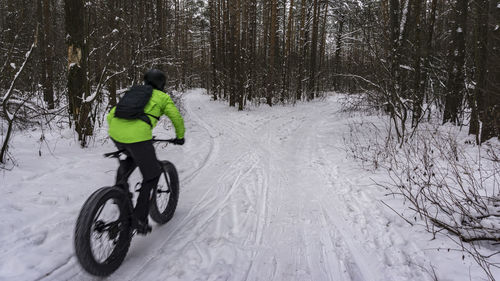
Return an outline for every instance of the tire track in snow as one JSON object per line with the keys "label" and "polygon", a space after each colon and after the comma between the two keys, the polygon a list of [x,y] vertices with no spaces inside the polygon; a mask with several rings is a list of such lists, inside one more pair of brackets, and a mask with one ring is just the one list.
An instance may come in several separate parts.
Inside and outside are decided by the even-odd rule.
{"label": "tire track in snow", "polygon": [[[242,125],[248,125],[253,123],[244,123],[240,121],[233,121],[237,119],[226,118],[228,119],[224,119],[210,120],[212,124],[217,124],[220,129],[221,125],[225,129],[232,132],[234,139],[234,134],[236,134],[241,145],[244,143],[248,150],[258,153],[261,159],[266,159],[271,152],[259,142],[252,141],[252,136],[255,134],[249,132],[248,128],[242,128]],[[254,245],[258,245],[262,243],[262,234],[267,224],[267,215],[269,191],[269,173],[268,171],[266,180],[258,186],[264,187],[260,190],[260,194],[264,196],[264,200],[256,200],[261,203],[259,204],[258,212],[258,223],[254,232],[256,234],[255,237]],[[269,129],[266,131],[267,143],[270,143],[271,136]],[[210,118],[218,115],[214,114],[205,114],[206,118]],[[270,167],[268,159],[266,167],[262,169],[269,171]],[[221,130],[209,125],[203,121],[208,126],[215,130],[220,132]],[[264,123],[273,121],[275,119],[271,117]],[[256,126],[249,125],[251,129],[255,129]],[[245,185],[246,191],[248,195],[248,190]],[[199,105],[198,108],[200,108],[204,105]],[[254,149],[258,147],[258,150]]]}
{"label": "tire track in snow", "polygon": [[[338,270],[346,271],[348,280],[362,281],[367,280],[383,280],[374,269],[371,263],[367,263],[365,258],[360,256],[360,253],[366,252],[354,238],[355,236],[350,229],[352,225],[348,218],[344,218],[342,210],[343,202],[336,198],[336,193],[330,188],[325,188],[323,191],[327,193],[316,199],[321,210],[321,221],[331,229],[328,234],[330,242],[329,245],[333,246],[333,240],[335,243],[336,254],[342,262],[342,268],[338,268]],[[345,186],[333,181],[341,178],[338,174],[338,167],[336,163],[331,162],[327,165],[324,164],[326,152],[318,144],[321,142],[313,141],[309,138],[310,155],[311,165],[319,176],[326,179],[332,185],[338,187]],[[318,110],[319,114],[309,128],[313,131],[318,132],[324,132],[321,128],[326,122],[324,116],[328,116],[327,112],[333,109],[327,109],[322,111]],[[329,214],[329,210],[322,201],[328,202],[329,206],[336,206],[340,211],[333,216]],[[366,253],[372,256],[374,253]],[[333,180],[332,175],[331,170],[333,170]],[[311,136],[311,134],[306,135]]]}
{"label": "tire track in snow", "polygon": [[[255,236],[254,246],[259,246],[263,244],[263,234],[266,228],[269,224],[269,187],[271,170],[270,157],[273,152],[259,143],[256,143],[261,150],[261,159],[265,159],[266,164],[264,170],[268,173],[261,179],[265,180],[261,183],[257,185],[261,187],[260,194],[264,196],[263,200],[259,200],[260,204],[258,210],[257,217],[253,232]],[[254,266],[254,261],[259,253],[255,249],[251,256],[251,261],[245,273],[244,280],[248,280]],[[277,262],[275,257],[273,257],[273,269],[269,280],[274,280],[277,273]],[[266,143],[268,146],[271,142],[270,128],[268,125],[266,132]],[[272,121],[270,118],[268,121]]]}
{"label": "tire track in snow", "polygon": [[[283,166],[281,164],[281,157],[279,154],[283,152],[280,149],[276,150],[277,143],[272,138],[271,130],[281,126],[275,123],[282,124],[281,116],[282,112],[278,112],[265,121],[266,126],[261,126],[258,130],[254,131],[254,134],[262,136],[263,141],[256,143],[264,163],[265,175],[265,182],[262,186],[260,193],[263,199],[260,205],[254,232],[255,236],[254,245],[263,245],[264,249],[269,247],[264,239],[264,232],[267,232],[266,236],[273,233],[273,230],[269,228],[271,217],[269,212],[270,188],[273,188],[273,195],[277,195],[282,194],[282,184],[288,182],[288,178],[286,172],[282,170]],[[267,267],[271,267],[262,272],[262,259],[268,259],[271,257],[260,257],[270,250],[266,250],[264,252],[255,250],[252,253],[251,261],[245,275],[244,280],[254,280],[258,275],[261,279],[264,272],[268,272],[269,279],[275,279],[278,275],[280,257],[272,255],[273,263]],[[279,212],[280,207],[275,200],[273,203],[274,211]]]}
{"label": "tire track in snow", "polygon": [[[207,189],[205,193],[201,197],[190,209],[190,211],[180,221],[176,222],[176,227],[169,232],[165,242],[159,246],[158,251],[143,262],[138,271],[132,276],[136,277],[144,273],[145,269],[153,259],[166,251],[164,248],[173,238],[180,233],[182,229],[187,227],[186,226],[189,222],[199,220],[198,211],[208,206],[215,201],[220,200],[214,191],[215,184]],[[221,125],[219,120],[203,120],[192,108],[198,106],[199,110],[203,105],[190,104],[194,101],[188,101],[185,104],[194,120],[196,122],[210,135],[215,147],[210,155],[211,158],[215,154],[214,152],[219,152],[216,134],[221,131],[216,127],[213,127],[213,124]],[[214,211],[209,216],[204,219],[205,223],[201,224],[197,224],[194,228],[191,228],[186,232],[193,233],[207,225],[213,217],[218,213],[230,197],[226,196],[222,202],[218,204]],[[241,157],[232,161],[232,163],[227,165],[231,167],[233,164],[238,162],[249,155],[242,155]],[[256,168],[257,162],[253,164],[250,170],[239,176],[240,177],[244,176]],[[186,238],[188,237],[183,237],[183,241],[191,241]],[[225,125],[234,128],[236,128],[226,123]],[[204,114],[209,118],[210,114]],[[239,135],[243,137],[240,130]],[[185,243],[184,248],[189,243]],[[196,172],[199,173],[201,169]]]}
{"label": "tire track in snow", "polygon": [[[403,275],[395,279],[385,277],[384,274],[392,276],[399,274],[403,270],[407,279],[429,280],[428,275],[422,275],[420,271],[416,272],[410,265],[419,263],[415,261],[415,258],[423,260],[423,254],[414,252],[410,255],[400,251],[401,247],[393,243],[393,238],[387,240],[387,236],[395,237],[395,239],[411,246],[410,248],[417,249],[410,241],[406,241],[402,236],[386,226],[385,218],[380,209],[384,207],[372,198],[367,197],[363,190],[355,187],[354,183],[348,178],[344,178],[339,175],[339,167],[336,161],[341,162],[340,158],[327,158],[328,152],[321,144],[328,143],[319,141],[315,145],[317,153],[315,158],[319,160],[314,163],[317,169],[330,183],[332,188],[327,190],[326,201],[340,207],[341,212],[334,217],[328,215],[322,203],[323,212],[326,219],[337,225],[341,219],[350,223],[350,228],[335,228],[344,237],[351,237],[355,238],[361,236],[366,242],[362,245],[353,242],[358,239],[344,239],[343,247],[346,260],[350,261],[349,270],[352,274],[360,273],[363,275],[354,277],[365,279],[369,276],[371,280],[402,280]],[[339,121],[322,119],[317,125],[317,131],[329,132],[331,124]],[[368,261],[359,255],[360,252],[366,252],[377,260]],[[396,259],[400,265],[386,260],[388,256]],[[390,273],[384,270],[394,270],[395,267],[399,267],[398,271]],[[381,233],[388,233],[381,237],[373,236]],[[378,262],[377,268],[373,262]],[[379,240],[385,241],[380,244]],[[381,268],[385,272],[381,273]]]}
{"label": "tire track in snow", "polygon": [[[226,192],[223,198],[213,197],[211,201],[205,203],[202,207],[210,205],[214,206],[208,214],[202,216],[199,214],[196,216],[190,216],[191,221],[185,219],[182,223],[178,224],[178,227],[171,231],[165,239],[166,240],[159,249],[154,256],[146,261],[140,271],[133,275],[132,280],[136,280],[138,276],[142,274],[146,269],[146,267],[150,264],[154,257],[161,255],[167,251],[173,250],[177,252],[183,252],[183,250],[190,242],[194,240],[195,235],[200,232],[201,229],[212,222],[212,218],[224,207],[236,189],[236,187],[240,185],[241,180],[248,176],[255,168],[258,162],[254,160],[249,168],[245,170],[238,169],[236,176]],[[168,242],[173,243],[172,238],[182,232],[182,228],[188,228],[188,231],[184,231],[187,235],[182,236],[182,240],[172,248],[166,249],[164,247]],[[229,170],[219,178],[224,179],[228,177],[232,178],[236,174]],[[242,158],[248,155],[243,155],[233,162],[239,162]],[[189,222],[194,220],[194,225],[190,226]],[[215,204],[210,204],[216,201],[220,201]]]}
{"label": "tire track in snow", "polygon": [[184,179],[184,184],[187,183],[191,182],[200,172],[211,160],[213,156],[218,149],[218,144],[214,141],[215,137],[215,136],[212,135],[210,130],[209,130],[208,126],[192,109],[186,99],[184,104],[185,104],[189,113],[189,116],[194,117],[194,121],[202,128],[204,129],[209,137],[210,141],[210,148],[207,154],[207,155],[200,166],[188,176]]}
{"label": "tire track in snow", "polygon": [[[293,268],[300,269],[294,278],[318,280],[322,280],[326,277],[330,280],[359,280],[366,280],[363,276],[359,274],[360,268],[365,264],[361,263],[350,262],[348,267],[344,265],[343,259],[352,256],[351,250],[345,247],[341,250],[331,242],[335,240],[329,235],[323,238],[318,249],[315,237],[316,227],[310,233],[303,228],[297,230],[294,240],[290,240],[298,247],[296,251],[292,256],[298,257],[293,260]],[[288,152],[279,143],[273,148],[278,150],[274,155],[266,155],[271,159],[275,165],[281,161],[295,161],[299,162],[302,172],[298,174],[306,173],[310,177],[314,174],[313,178],[323,178],[318,174],[310,170],[315,167],[314,163],[317,157],[314,144],[316,136],[316,132],[314,124],[323,117],[324,109],[315,111],[314,115],[307,118],[297,118],[301,121],[295,129],[286,131],[287,135],[280,139],[285,140],[290,151],[300,151],[305,157],[296,159],[292,156],[284,157],[285,153],[280,156],[280,152]],[[302,201],[301,192],[296,192],[307,187],[298,185],[295,190],[288,190],[299,198],[297,209],[297,218],[308,217],[311,209],[310,202]],[[323,221],[322,226],[326,229],[334,229],[344,227],[343,224],[334,223],[332,220],[327,220],[324,214],[320,214],[319,219]],[[319,265],[322,274],[318,273],[316,269],[318,266],[315,259],[316,254],[322,255],[321,259],[329,262],[327,268],[323,264]],[[289,180],[286,176],[281,176],[277,179],[279,187],[290,181],[294,181],[297,175],[293,175]],[[341,241],[350,239],[350,237],[341,234],[337,232],[336,239]],[[286,270],[280,274],[281,278],[287,278],[291,273],[286,273]],[[320,205],[321,213],[327,212],[325,207]],[[322,185],[315,188],[325,189],[329,186],[321,184]],[[251,272],[248,272],[245,278],[251,280]],[[287,137],[295,135],[293,139],[286,141]],[[326,232],[325,230],[319,230],[320,234]],[[268,170],[268,175],[272,174],[272,170]],[[299,258],[305,255],[306,259]],[[283,183],[278,182],[283,178]],[[280,238],[274,237],[273,241]],[[313,189],[312,192],[314,192],[319,189]],[[305,277],[299,277],[301,273]],[[312,218],[311,219],[316,220],[319,218]],[[279,231],[276,235],[280,236]],[[320,202],[317,198],[315,201]],[[253,262],[251,266],[255,266]]]}

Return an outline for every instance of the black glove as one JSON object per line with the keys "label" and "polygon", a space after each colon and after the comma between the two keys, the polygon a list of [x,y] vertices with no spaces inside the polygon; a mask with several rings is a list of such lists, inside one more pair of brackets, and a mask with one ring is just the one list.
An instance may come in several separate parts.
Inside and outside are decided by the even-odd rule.
{"label": "black glove", "polygon": [[176,145],[183,145],[185,143],[185,139],[183,138],[181,139],[177,138],[175,139],[174,139],[172,143]]}

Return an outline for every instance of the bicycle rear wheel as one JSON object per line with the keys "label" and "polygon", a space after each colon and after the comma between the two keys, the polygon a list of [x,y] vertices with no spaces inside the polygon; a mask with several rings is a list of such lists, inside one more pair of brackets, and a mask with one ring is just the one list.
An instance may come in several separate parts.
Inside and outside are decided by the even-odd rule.
{"label": "bicycle rear wheel", "polygon": [[128,251],[132,235],[132,230],[130,224],[131,209],[127,194],[122,190],[116,187],[102,187],[91,195],[84,204],[77,220],[75,231],[75,238],[74,242],[76,255],[81,265],[88,273],[99,276],[107,276],[116,270],[122,263]]}
{"label": "bicycle rear wheel", "polygon": [[156,188],[154,189],[150,207],[150,217],[156,222],[160,224],[165,224],[173,217],[177,204],[179,196],[179,182],[177,170],[171,162],[167,161],[160,161],[163,170],[160,179]]}

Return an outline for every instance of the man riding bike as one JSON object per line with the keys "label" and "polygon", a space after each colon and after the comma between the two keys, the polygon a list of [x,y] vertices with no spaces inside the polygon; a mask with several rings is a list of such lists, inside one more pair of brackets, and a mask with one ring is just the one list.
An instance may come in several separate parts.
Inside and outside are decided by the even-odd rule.
{"label": "man riding bike", "polygon": [[138,166],[143,178],[142,183],[132,217],[132,227],[136,229],[137,233],[145,234],[151,231],[151,227],[148,223],[149,206],[151,198],[151,192],[158,183],[161,173],[161,168],[157,160],[152,140],[152,131],[161,116],[166,115],[174,125],[176,134],[175,144],[183,145],[185,129],[183,119],[169,95],[164,92],[166,81],[165,73],[156,69],[151,69],[144,74],[144,85],[133,86],[120,101],[117,106],[113,107],[107,116],[109,127],[109,135],[118,149],[123,150],[128,157],[124,160],[120,160],[120,165],[117,172],[116,185],[128,191],[127,176]]}

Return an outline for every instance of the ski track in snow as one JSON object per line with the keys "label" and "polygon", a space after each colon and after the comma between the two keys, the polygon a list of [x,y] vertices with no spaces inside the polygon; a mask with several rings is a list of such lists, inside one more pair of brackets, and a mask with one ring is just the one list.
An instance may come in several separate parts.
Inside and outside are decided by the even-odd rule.
{"label": "ski track in snow", "polygon": [[[360,183],[359,170],[355,170],[342,149],[342,127],[346,126],[333,96],[325,102],[313,102],[292,107],[258,108],[252,111],[238,112],[224,104],[209,101],[210,97],[197,91],[190,91],[183,96],[186,108],[187,142],[183,148],[167,148],[172,161],[179,167],[181,188],[179,204],[174,218],[164,226],[155,226],[152,233],[145,237],[134,237],[128,255],[120,268],[106,280],[353,280],[357,281],[380,280],[431,280],[422,268],[428,261],[423,251],[394,227],[396,223],[387,218],[387,212],[367,186]],[[39,269],[35,264],[25,276],[27,280],[101,280],[85,273],[79,266],[73,254],[72,231],[81,204],[61,209],[62,213],[48,213],[32,224],[24,226],[1,238],[0,242],[13,246],[8,250],[0,252],[0,261],[29,248],[28,244],[44,244],[51,234],[49,247],[65,241],[57,262]],[[81,159],[68,156],[59,159],[73,169],[84,168],[99,152]],[[46,182],[60,167],[23,178],[23,182],[35,181]],[[77,202],[83,202],[94,189],[88,189]],[[108,172],[100,182],[110,182],[113,173]],[[105,168],[111,171],[116,167],[107,161]],[[62,225],[64,231],[49,231]],[[188,157],[180,155],[189,151]],[[53,204],[63,199],[55,198]],[[0,280],[9,279],[0,275]],[[112,150],[109,145],[104,151]],[[163,152],[158,152],[161,160]]]}

